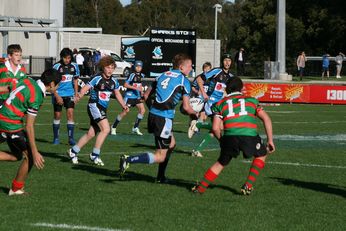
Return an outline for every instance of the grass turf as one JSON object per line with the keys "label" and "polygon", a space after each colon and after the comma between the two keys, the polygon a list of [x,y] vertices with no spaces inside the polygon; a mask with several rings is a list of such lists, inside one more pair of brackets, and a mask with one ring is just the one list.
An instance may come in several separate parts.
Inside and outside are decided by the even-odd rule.
{"label": "grass turf", "polygon": [[[242,230],[246,229],[261,230],[342,230],[346,227],[345,213],[346,201],[346,186],[344,178],[346,167],[346,107],[326,105],[284,105],[265,108],[272,118],[277,152],[268,158],[268,163],[255,184],[255,190],[251,196],[240,196],[239,190],[247,175],[250,164],[239,157],[229,165],[204,195],[195,195],[189,192],[195,181],[201,178],[209,166],[214,163],[218,156],[218,145],[215,140],[210,143],[202,159],[189,156],[191,149],[201,141],[205,132],[195,136],[191,140],[187,139],[187,118],[177,112],[174,128],[177,146],[167,170],[167,176],[174,181],[169,185],[155,184],[157,165],[131,165],[124,180],[119,179],[117,173],[119,157],[122,153],[135,153],[154,150],[153,137],[146,132],[146,117],[140,126],[145,134],[141,137],[130,134],[132,124],[137,113],[134,109],[120,124],[117,130],[118,136],[109,136],[102,149],[101,156],[105,164],[104,168],[92,165],[88,158],[93,142],[84,147],[81,152],[79,166],[72,165],[66,155],[67,145],[66,127],[63,122],[61,128],[61,145],[51,146],[52,136],[51,128],[52,114],[50,100],[46,99],[37,119],[36,131],[38,148],[46,159],[44,171],[33,169],[26,183],[26,189],[31,195],[22,197],[7,197],[7,191],[20,163],[1,162],[0,194],[1,216],[0,230],[69,230],[66,225],[54,228],[34,226],[38,223],[70,225],[76,229],[103,230],[123,229],[132,230]],[[80,137],[89,127],[84,98],[76,107],[76,138]],[[113,100],[107,114],[111,123],[120,109]],[[2,143],[1,150],[7,150],[7,145]],[[264,133],[261,125],[260,134]]]}

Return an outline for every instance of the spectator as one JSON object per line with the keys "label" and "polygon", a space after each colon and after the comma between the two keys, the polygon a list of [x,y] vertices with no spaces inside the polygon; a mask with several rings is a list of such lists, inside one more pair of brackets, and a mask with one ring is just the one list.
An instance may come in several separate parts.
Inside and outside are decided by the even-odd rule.
{"label": "spectator", "polygon": [[323,68],[322,75],[322,79],[324,79],[324,75],[326,72],[328,80],[329,78],[329,63],[330,63],[329,59],[330,55],[329,54],[325,54],[324,56],[323,54],[322,61],[322,70]]}
{"label": "spectator", "polygon": [[243,48],[239,48],[241,49],[236,53],[235,57],[235,61],[237,66],[237,75],[239,76],[243,76],[245,72],[245,52]]}
{"label": "spectator", "polygon": [[303,50],[298,57],[297,60],[297,67],[299,72],[300,80],[301,82],[302,80],[302,78],[304,74],[305,64],[305,63],[307,60],[305,54],[305,53]]}
{"label": "spectator", "polygon": [[95,75],[97,71],[97,67],[101,58],[101,55],[99,51],[97,50],[93,52],[92,60],[93,64],[93,72]]}
{"label": "spectator", "polygon": [[91,76],[92,62],[92,58],[91,53],[90,51],[86,51],[84,54],[84,63],[83,61],[84,69],[84,73],[87,77]]}
{"label": "spectator", "polygon": [[75,47],[73,50],[73,53],[72,62],[75,62],[76,64],[76,57],[78,53],[78,51]]}
{"label": "spectator", "polygon": [[338,52],[340,53],[335,57],[336,67],[336,78],[341,78],[341,75],[342,63],[345,56],[342,52]]}
{"label": "spectator", "polygon": [[82,76],[86,75],[84,74],[83,61],[84,63],[84,58],[81,51],[80,50],[76,56],[76,62],[78,66],[80,71],[80,75]]}

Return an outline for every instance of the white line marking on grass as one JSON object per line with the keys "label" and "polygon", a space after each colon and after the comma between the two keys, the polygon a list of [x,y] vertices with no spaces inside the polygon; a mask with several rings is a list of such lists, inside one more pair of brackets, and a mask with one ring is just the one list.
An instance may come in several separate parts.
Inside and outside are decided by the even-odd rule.
{"label": "white line marking on grass", "polygon": [[[346,166],[327,165],[311,164],[297,163],[287,162],[283,162],[267,161],[266,164],[286,165],[291,166],[306,167],[310,167],[327,168],[344,169],[346,169]],[[241,162],[246,163],[252,163],[252,161],[244,160]]]}
{"label": "white line marking on grass", "polygon": [[274,135],[274,139],[276,140],[280,140],[299,141],[346,141],[346,134],[338,134],[336,135],[318,135],[314,136],[308,135],[310,136],[298,135]]}
{"label": "white line marking on grass", "polygon": [[76,225],[60,224],[41,223],[34,223],[36,224],[31,224],[32,226],[41,227],[54,228],[58,229],[71,230],[79,230],[96,231],[128,231],[128,229],[114,229],[97,227],[83,226]]}

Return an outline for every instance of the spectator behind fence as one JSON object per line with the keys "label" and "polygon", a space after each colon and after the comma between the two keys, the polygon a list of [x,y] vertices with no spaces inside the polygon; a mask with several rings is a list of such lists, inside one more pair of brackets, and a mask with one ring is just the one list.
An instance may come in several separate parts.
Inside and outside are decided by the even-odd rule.
{"label": "spectator behind fence", "polygon": [[97,67],[101,58],[101,55],[99,51],[97,50],[95,51],[94,51],[92,56],[93,68],[93,74],[96,74],[97,71]]}
{"label": "spectator behind fence", "polygon": [[305,57],[305,53],[303,50],[298,57],[297,60],[297,66],[301,82],[302,80],[302,78],[304,74],[305,64],[305,63],[307,60],[306,55]]}
{"label": "spectator behind fence", "polygon": [[92,62],[92,58],[91,53],[92,52],[89,51],[85,52],[83,56],[84,58],[84,63],[83,61],[84,68],[84,72],[85,76],[89,77],[90,75],[91,77]]}
{"label": "spectator behind fence", "polygon": [[76,56],[76,62],[78,66],[80,71],[80,75],[82,76],[86,75],[84,74],[83,61],[84,63],[84,58],[81,51],[80,50]]}
{"label": "spectator behind fence", "polygon": [[329,78],[329,66],[330,62],[329,59],[330,55],[328,54],[324,54],[322,58],[322,81],[324,78],[324,74],[326,73],[327,75],[328,80]]}
{"label": "spectator behind fence", "polygon": [[243,76],[245,72],[245,52],[243,48],[239,48],[241,49],[236,53],[235,57],[235,61],[237,66],[237,75],[239,76]]}
{"label": "spectator behind fence", "polygon": [[75,62],[76,64],[76,57],[78,53],[78,51],[75,47],[73,50],[73,53],[72,62]]}
{"label": "spectator behind fence", "polygon": [[338,52],[340,53],[335,57],[336,67],[336,78],[341,78],[342,63],[345,56],[342,52]]}

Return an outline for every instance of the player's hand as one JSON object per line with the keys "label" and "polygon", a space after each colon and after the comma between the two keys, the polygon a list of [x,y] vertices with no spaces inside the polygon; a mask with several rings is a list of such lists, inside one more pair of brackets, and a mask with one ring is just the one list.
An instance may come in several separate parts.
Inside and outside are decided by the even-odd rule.
{"label": "player's hand", "polygon": [[267,148],[266,146],[268,153],[273,153],[275,150],[275,146],[273,142],[274,141],[268,141],[267,144]]}
{"label": "player's hand", "polygon": [[125,106],[122,106],[123,110],[127,112],[129,112],[129,107],[127,105],[123,105]]}
{"label": "player's hand", "polygon": [[57,95],[55,95],[55,99],[57,104],[59,105],[63,105],[63,100],[61,96]]}
{"label": "player's hand", "polygon": [[34,164],[35,165],[37,169],[43,169],[44,167],[44,162],[45,162],[43,157],[42,156],[39,152],[37,152],[33,154],[33,158]]}

